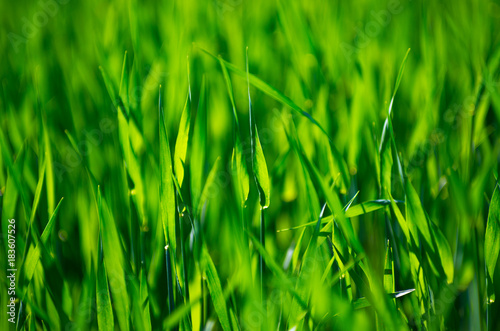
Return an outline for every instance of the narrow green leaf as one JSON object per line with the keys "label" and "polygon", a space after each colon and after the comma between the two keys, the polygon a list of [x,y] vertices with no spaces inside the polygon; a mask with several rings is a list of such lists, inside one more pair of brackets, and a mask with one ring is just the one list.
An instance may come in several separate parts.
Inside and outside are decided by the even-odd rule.
{"label": "narrow green leaf", "polygon": [[227,68],[225,64],[225,62],[219,55],[218,60],[221,66],[227,89],[231,104],[234,118],[236,125],[237,130],[239,130],[239,124],[234,97],[232,83],[228,73]]}
{"label": "narrow green leaf", "polygon": [[[400,175],[401,183],[404,183],[404,176],[402,166],[397,149],[395,141],[391,118],[392,110],[393,105],[395,96],[399,87],[406,64],[410,49],[408,49],[402,62],[399,70],[392,96],[390,102],[388,110],[388,115],[384,124],[379,150],[380,154],[382,154],[382,150],[386,144],[386,139],[391,139],[395,154],[398,167],[398,171]],[[383,161],[387,166],[388,162],[388,154]],[[387,138],[386,136],[388,130],[391,137]],[[390,150],[387,150],[387,153],[390,153]],[[381,184],[386,184],[385,182]]]}
{"label": "narrow green leaf", "polygon": [[150,313],[149,294],[149,290],[147,281],[147,277],[145,273],[145,269],[141,267],[140,276],[140,306],[143,310],[144,320],[146,327],[146,331],[150,331],[151,329],[151,317]]}
{"label": "narrow green leaf", "polygon": [[39,173],[39,179],[36,188],[33,203],[31,210],[31,214],[29,222],[29,227],[33,226],[33,224],[40,199],[42,189],[45,175],[46,167],[46,159],[40,169],[41,173]]}
{"label": "narrow green leaf", "polygon": [[218,170],[219,172],[220,160],[219,156],[214,163],[207,177],[200,199],[200,203],[198,207],[197,213],[199,214],[204,204],[211,198],[218,194],[220,189],[215,181]]}
{"label": "narrow green leaf", "polygon": [[423,209],[418,195],[409,180],[405,182],[406,191],[406,219],[409,225],[410,235],[411,233],[413,237],[418,246],[419,240],[418,232],[420,233],[425,241],[429,248],[434,248],[430,230],[425,213]]}
{"label": "narrow green leaf", "polygon": [[36,245],[35,249],[29,251],[26,258],[25,262],[24,271],[27,280],[27,284],[29,284],[32,278],[37,264],[40,259],[42,247],[46,246],[50,235],[53,231],[55,225],[55,221],[62,201],[65,198],[61,198],[47,224],[41,236],[41,242]]}
{"label": "narrow green leaf", "polygon": [[118,320],[118,324],[121,330],[129,330],[129,317],[130,313],[129,306],[129,298],[125,278],[125,259],[121,242],[118,233],[115,222],[104,198],[102,197],[100,187],[97,188],[97,206],[99,217],[99,225],[102,238],[104,262],[109,275],[114,280],[109,283],[111,291],[113,308]]}
{"label": "narrow green leaf", "polygon": [[207,116],[206,93],[206,88],[205,77],[203,77],[202,84],[200,90],[200,94],[193,135],[190,157],[190,177],[192,200],[193,210],[199,210],[199,201],[201,197],[203,186],[205,163],[207,139]]}
{"label": "narrow green leaf", "polygon": [[224,331],[231,331],[231,325],[228,314],[227,309],[226,303],[222,289],[221,283],[216,269],[214,264],[206,248],[203,251],[204,270],[207,277],[207,282],[211,298],[214,305],[215,310],[219,318],[219,320]]}
{"label": "narrow green leaf", "polygon": [[123,60],[121,77],[119,89],[119,95],[121,100],[124,104],[125,112],[126,110],[127,115],[129,115],[129,95],[128,91],[129,85],[129,72],[127,58],[128,53],[129,52],[125,51]]}
{"label": "narrow green leaf", "polygon": [[257,184],[258,184],[260,197],[260,203],[262,208],[268,208],[270,203],[270,183],[266,161],[264,155],[260,141],[257,128],[255,128],[255,141],[254,139],[255,148],[253,160],[253,169]]}
{"label": "narrow green leaf", "polygon": [[114,331],[114,326],[113,311],[109,292],[107,275],[106,268],[104,263],[98,263],[97,278],[96,294],[97,306],[97,315],[99,330],[110,331]]}
{"label": "narrow green leaf", "polygon": [[117,98],[115,93],[115,89],[112,82],[106,72],[102,66],[99,66],[100,71],[102,76],[107,90],[111,100],[115,108],[118,109],[118,98]]}
{"label": "narrow green leaf", "polygon": [[384,288],[387,293],[395,292],[394,264],[392,248],[389,240],[387,240],[386,243],[386,249],[384,269]]}
{"label": "narrow green leaf", "polygon": [[431,232],[437,246],[441,262],[442,267],[447,279],[447,281],[450,285],[454,279],[454,264],[453,257],[450,246],[446,238],[438,226],[434,224],[431,220],[429,220]]}
{"label": "narrow green leaf", "polygon": [[46,188],[47,192],[48,212],[49,214],[54,211],[55,199],[54,169],[52,157],[51,145],[49,133],[49,129],[47,125],[47,121],[46,116],[45,109],[42,105],[40,106],[41,110],[42,123],[44,150],[44,159],[46,163]]}
{"label": "narrow green leaf", "polygon": [[498,184],[497,184],[490,202],[487,224],[485,238],[485,256],[486,266],[491,279],[493,279],[495,268],[500,250],[500,193]]}
{"label": "narrow green leaf", "polygon": [[408,243],[411,240],[407,223],[402,214],[399,208],[396,203],[396,202],[390,194],[388,194],[390,198],[391,206],[398,222],[404,234],[407,241]]}
{"label": "narrow green leaf", "polygon": [[236,137],[235,145],[233,149],[232,160],[232,164],[233,174],[235,174],[235,179],[236,192],[238,196],[242,207],[248,198],[249,190],[249,175],[247,169],[246,162],[243,156],[243,152],[241,142],[238,134]]}
{"label": "narrow green leaf", "polygon": [[176,252],[176,241],[175,208],[175,191],[172,176],[172,161],[167,131],[165,125],[165,120],[161,96],[161,87],[160,85],[159,96],[159,125],[160,147],[160,174],[161,178],[160,185],[160,193],[161,217],[166,243],[171,246],[174,252]]}
{"label": "narrow green leaf", "polygon": [[[351,218],[363,215],[375,211],[382,209],[386,205],[390,204],[390,200],[381,199],[375,200],[365,202],[355,205],[351,207],[345,211],[345,218]],[[300,229],[306,227],[312,226],[316,224],[316,221],[314,221],[290,228],[277,230],[277,232],[282,232],[292,230]],[[333,216],[330,215],[322,219],[322,225],[329,223],[333,220]],[[396,201],[399,203],[404,203],[401,201]]]}
{"label": "narrow green leaf", "polygon": [[238,116],[237,114],[233,91],[232,83],[223,60],[219,57],[218,59],[221,66],[232,108],[233,116],[235,125],[234,132],[235,139],[232,157],[232,166],[233,174],[235,174],[236,192],[238,196],[242,207],[244,205],[248,197],[249,191],[249,177],[246,165],[246,162],[243,156],[243,150],[240,137]]}
{"label": "narrow green leaf", "polygon": [[175,145],[174,154],[174,171],[180,186],[182,186],[184,177],[186,156],[187,152],[189,135],[191,118],[191,101],[189,93],[188,93],[182,114],[179,126],[179,129]]}
{"label": "narrow green leaf", "polygon": [[254,177],[259,190],[260,204],[262,209],[268,208],[270,201],[270,184],[268,171],[266,162],[260,141],[256,124],[252,112],[252,105],[250,91],[250,84],[248,64],[248,49],[247,47],[246,66],[246,71],[248,92],[249,108],[250,130],[250,134],[252,142],[252,162]]}
{"label": "narrow green leaf", "polygon": [[[368,299],[363,297],[364,298],[357,299],[353,304],[355,310],[360,309],[372,306]],[[409,294],[415,291],[415,289],[409,289],[405,290],[399,291],[393,293],[389,293],[387,294],[389,298],[393,298],[395,299],[400,298]]]}

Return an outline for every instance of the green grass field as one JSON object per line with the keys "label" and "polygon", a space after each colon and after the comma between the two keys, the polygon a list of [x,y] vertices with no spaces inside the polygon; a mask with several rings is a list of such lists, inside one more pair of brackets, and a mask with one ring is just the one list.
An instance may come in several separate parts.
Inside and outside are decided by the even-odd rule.
{"label": "green grass field", "polygon": [[0,282],[0,330],[411,330],[500,330],[500,265],[500,189],[498,181],[500,143],[500,3],[483,0],[466,1],[366,0],[355,2],[214,0],[210,1],[125,1],[17,0],[0,4],[0,211],[1,215]]}

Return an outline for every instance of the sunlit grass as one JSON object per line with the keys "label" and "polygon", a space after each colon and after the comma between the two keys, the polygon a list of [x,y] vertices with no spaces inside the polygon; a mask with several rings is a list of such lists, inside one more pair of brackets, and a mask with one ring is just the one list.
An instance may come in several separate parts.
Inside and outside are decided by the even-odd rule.
{"label": "sunlit grass", "polygon": [[[10,2],[2,6],[0,124],[0,202],[2,243],[0,253],[2,283],[0,329],[38,330],[332,330],[456,330],[495,330],[500,322],[498,315],[500,228],[500,195],[498,185],[500,90],[499,6],[483,0],[473,4],[402,1],[350,3],[238,1],[140,3],[134,0],[121,3],[89,1],[81,3],[52,0],[38,3]],[[16,323],[7,320],[9,244],[8,235],[12,218],[16,225]]]}

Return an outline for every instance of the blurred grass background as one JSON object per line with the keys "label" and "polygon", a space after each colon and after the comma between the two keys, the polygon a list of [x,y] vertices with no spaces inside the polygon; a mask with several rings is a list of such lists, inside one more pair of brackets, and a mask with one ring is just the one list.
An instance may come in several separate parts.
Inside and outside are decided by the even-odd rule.
{"label": "blurred grass background", "polygon": [[[89,179],[90,172],[99,185],[114,220],[127,267],[125,274],[131,307],[146,284],[152,329],[162,329],[170,319],[163,233],[160,220],[160,162],[158,100],[160,84],[170,146],[173,150],[188,89],[188,68],[193,107],[191,131],[195,131],[203,79],[206,84],[207,137],[201,164],[194,164],[195,157],[188,156],[186,169],[199,169],[205,179],[219,156],[219,168],[202,221],[203,239],[216,267],[231,316],[242,329],[292,327],[286,307],[294,300],[289,294],[268,305],[266,321],[259,313],[258,252],[251,243],[250,261],[244,259],[246,250],[238,219],[248,219],[249,233],[259,237],[259,197],[252,179],[245,209],[239,207],[230,170],[234,143],[234,118],[220,64],[199,49],[206,49],[244,70],[247,45],[250,72],[281,92],[314,117],[326,131],[341,159],[334,157],[327,138],[316,126],[252,85],[252,105],[271,181],[271,203],[266,212],[265,249],[290,278],[299,275],[311,231],[276,231],[315,221],[323,198],[320,191],[312,193],[308,177],[287,138],[282,116],[292,119],[305,154],[345,205],[359,191],[354,204],[387,197],[386,188],[397,201],[406,199],[395,165],[387,189],[381,181],[379,144],[398,71],[407,49],[411,48],[392,112],[395,142],[406,172],[429,219],[443,234],[454,260],[451,281],[429,274],[426,301],[419,294],[408,294],[394,303],[395,327],[421,329],[495,329],[499,323],[494,293],[499,291],[498,272],[490,278],[484,267],[483,245],[488,209],[498,176],[500,99],[499,80],[500,3],[492,1],[444,2],[406,0],[345,2],[220,0],[214,1],[98,1],[44,0],[37,2],[22,0],[2,3],[0,49],[2,157],[0,161],[0,184],[2,195],[2,233],[6,234],[7,219],[16,218],[18,261],[36,245],[59,200],[64,196],[45,252],[36,267],[32,281],[24,282],[23,268],[19,274],[18,297],[26,296],[18,327],[28,329],[98,329],[95,287],[100,247],[97,188]],[[396,290],[416,288],[404,236],[396,224],[391,235],[394,211],[388,207],[351,219],[356,235],[363,245],[374,288],[385,281],[387,239],[400,254],[392,268]],[[368,295],[354,285],[341,282],[320,295],[313,290],[307,301],[310,307],[298,328],[390,328],[380,316],[386,309],[355,309],[350,303]],[[137,126],[130,130],[131,146],[136,157],[141,186],[129,174],[120,145],[118,112],[99,69],[105,70],[117,95],[126,96],[126,108]],[[246,78],[231,74],[244,156],[250,155]],[[208,296],[194,303],[188,318],[181,317],[180,328],[222,327]],[[201,296],[199,261],[193,251],[194,234],[186,221],[183,237],[190,297]],[[264,290],[270,297],[281,283],[269,270]],[[129,84],[120,88],[125,51]],[[37,208],[32,207],[40,177],[43,183]],[[142,329],[135,316],[130,318],[130,328]],[[181,266],[181,254],[178,250],[173,263]],[[1,329],[11,327],[2,314]],[[179,274],[179,287],[184,288],[185,277]],[[183,192],[189,197],[189,185],[182,185]],[[176,293],[177,306],[184,300]],[[340,267],[336,260],[331,274]],[[18,172],[20,183],[11,176]]]}

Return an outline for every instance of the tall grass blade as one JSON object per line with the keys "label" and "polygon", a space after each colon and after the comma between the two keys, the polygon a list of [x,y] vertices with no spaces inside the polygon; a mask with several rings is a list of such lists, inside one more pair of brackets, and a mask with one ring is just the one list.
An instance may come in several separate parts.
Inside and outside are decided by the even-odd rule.
{"label": "tall grass blade", "polygon": [[500,193],[498,184],[496,184],[494,192],[490,202],[487,224],[485,236],[484,250],[485,254],[486,267],[489,275],[493,279],[498,258],[500,250]]}

